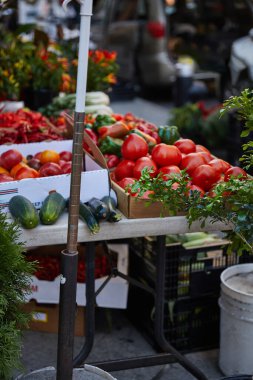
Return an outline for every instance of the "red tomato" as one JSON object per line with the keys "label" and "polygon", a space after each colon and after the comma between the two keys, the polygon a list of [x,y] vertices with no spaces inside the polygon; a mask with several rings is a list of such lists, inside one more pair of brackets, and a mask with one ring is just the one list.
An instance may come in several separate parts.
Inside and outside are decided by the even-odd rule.
{"label": "red tomato", "polygon": [[177,190],[178,186],[179,188],[179,183],[175,182],[176,183],[173,183],[171,187],[173,190]]}
{"label": "red tomato", "polygon": [[134,133],[130,133],[125,139],[122,145],[121,150],[122,155],[124,159],[131,160],[135,161],[136,160],[141,157],[145,157],[148,152],[149,148],[147,142],[140,136]]}
{"label": "red tomato", "polygon": [[189,191],[188,194],[189,196],[192,191],[196,191],[200,192],[200,197],[203,197],[205,193],[205,192],[202,188],[198,186],[193,184],[194,185],[190,185],[189,187]]}
{"label": "red tomato", "polygon": [[221,174],[225,173],[230,167],[230,164],[223,160],[218,158],[215,158],[210,161],[207,163],[211,166]]}
{"label": "red tomato", "polygon": [[[119,186],[125,190],[127,186],[131,185],[137,180],[134,178],[126,177],[124,178],[118,182],[117,183]],[[129,188],[127,191],[128,193],[132,195],[137,194],[135,193],[131,193],[131,189]]]}
{"label": "red tomato", "polygon": [[51,176],[58,175],[62,174],[62,170],[60,166],[58,164],[51,162],[49,162],[42,165],[39,171],[40,176],[42,177],[46,177]]}
{"label": "red tomato", "polygon": [[199,153],[191,153],[187,155],[182,159],[180,166],[181,169],[186,169],[187,173],[190,175],[197,167],[206,163],[204,157]]}
{"label": "red tomato", "polygon": [[196,151],[196,144],[190,139],[186,139],[180,138],[182,139],[177,140],[174,144],[181,152],[187,154],[192,153]]}
{"label": "red tomato", "polygon": [[62,160],[61,159],[58,163],[58,164],[62,169],[62,165],[63,167],[66,163],[66,161]]}
{"label": "red tomato", "polygon": [[204,164],[197,167],[196,168],[191,174],[193,184],[198,186],[203,189],[203,190],[208,191],[210,190],[214,183],[216,183],[219,178],[219,175],[214,168],[209,165],[205,164]]}
{"label": "red tomato", "polygon": [[165,182],[166,181],[171,178],[171,174],[181,174],[181,172],[178,166],[172,165],[168,166],[161,167],[160,169],[159,169],[157,174],[162,173],[162,178]]}
{"label": "red tomato", "polygon": [[69,162],[65,162],[65,164],[61,166],[62,174],[67,174],[71,173],[72,167],[72,163],[70,160]]}
{"label": "red tomato", "polygon": [[21,162],[23,158],[22,154],[17,150],[13,149],[10,149],[1,154],[1,166],[8,170],[9,170],[14,166]]}
{"label": "red tomato", "polygon": [[[247,177],[247,173],[241,168],[236,166],[232,166],[227,170],[226,171],[224,177],[224,181],[226,182],[231,178],[237,178],[241,180],[246,179]],[[241,178],[238,178],[239,177]]]}
{"label": "red tomato", "polygon": [[198,154],[199,154],[204,158],[205,162],[205,163],[209,163],[213,158],[211,154],[207,152],[198,152]]}
{"label": "red tomato", "polygon": [[72,161],[72,153],[68,151],[62,151],[58,154],[60,155],[60,160],[66,161],[69,162],[67,161]]}
{"label": "red tomato", "polygon": [[210,154],[211,156],[211,153],[207,148],[202,145],[196,144],[196,152],[206,152]]}
{"label": "red tomato", "polygon": [[0,176],[0,183],[3,182],[9,182],[14,180],[10,175],[3,173],[1,173]]}
{"label": "red tomato", "polygon": [[122,179],[126,177],[133,177],[133,169],[135,165],[135,162],[130,160],[122,160],[116,167],[114,171],[116,181],[120,181]]}
{"label": "red tomato", "polygon": [[21,167],[16,173],[14,178],[15,180],[19,180],[29,178],[35,178],[39,177],[39,173],[35,169],[27,167]]}
{"label": "red tomato", "polygon": [[142,199],[146,199],[144,200],[150,199],[150,195],[155,193],[153,192],[155,191],[149,190],[147,190],[147,192],[146,190],[140,198]]}
{"label": "red tomato", "polygon": [[34,155],[34,159],[35,158],[40,160],[42,152],[38,152]]}
{"label": "red tomato", "polygon": [[21,163],[20,161],[17,165],[13,166],[10,172],[10,174],[14,179],[15,177],[15,176],[18,170],[23,167],[28,167],[26,163],[25,165],[25,163],[21,161]]}
{"label": "red tomato", "polygon": [[135,165],[133,169],[133,177],[137,179],[138,179],[141,177],[141,173],[144,168],[146,167],[152,169],[152,173],[150,170],[150,175],[152,178],[156,176],[157,172],[157,167],[154,161],[148,157],[140,157],[135,163]]}
{"label": "red tomato", "polygon": [[172,165],[178,165],[181,161],[182,156],[180,151],[177,147],[173,145],[169,145],[162,143],[160,143],[153,148],[152,153],[152,158],[156,164],[160,167]]}

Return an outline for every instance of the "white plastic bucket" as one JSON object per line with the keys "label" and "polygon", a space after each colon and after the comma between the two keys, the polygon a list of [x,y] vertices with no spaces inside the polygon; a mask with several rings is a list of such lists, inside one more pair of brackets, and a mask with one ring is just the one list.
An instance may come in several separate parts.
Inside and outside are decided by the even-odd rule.
{"label": "white plastic bucket", "polygon": [[[83,368],[75,368],[73,371],[73,375],[72,379],[75,380],[117,380],[108,373],[101,369],[97,367],[85,364]],[[29,373],[25,375],[21,375],[16,378],[16,380],[55,380],[56,378],[56,371],[54,367],[46,367]]]}
{"label": "white plastic bucket", "polygon": [[220,312],[220,340],[219,363],[220,368],[225,375],[230,376],[244,373],[253,374],[253,357],[252,353],[253,343],[253,264],[246,263],[232,266],[223,271],[221,275],[221,295],[219,299]]}

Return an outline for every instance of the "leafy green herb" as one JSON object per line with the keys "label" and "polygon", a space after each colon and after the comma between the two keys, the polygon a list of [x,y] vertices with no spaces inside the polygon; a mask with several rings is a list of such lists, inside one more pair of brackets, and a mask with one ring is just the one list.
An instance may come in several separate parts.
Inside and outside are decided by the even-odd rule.
{"label": "leafy green herb", "polygon": [[163,206],[163,211],[170,210],[172,215],[182,212],[185,214],[190,227],[194,221],[199,220],[203,228],[208,220],[209,223],[221,222],[231,226],[231,230],[227,234],[232,243],[229,249],[231,250],[236,249],[239,254],[243,251],[247,251],[253,255],[253,235],[252,231],[253,225],[253,180],[243,180],[241,177],[236,179],[232,178],[227,182],[219,182],[213,189],[212,196],[206,194],[202,197],[198,191],[189,190],[189,176],[183,170],[182,175],[173,175],[168,181],[164,181],[161,176],[152,178],[148,169],[144,168],[140,179],[131,186],[131,192],[138,192],[138,197],[141,197],[145,191],[150,190],[154,192],[150,197],[148,204],[159,201]]}

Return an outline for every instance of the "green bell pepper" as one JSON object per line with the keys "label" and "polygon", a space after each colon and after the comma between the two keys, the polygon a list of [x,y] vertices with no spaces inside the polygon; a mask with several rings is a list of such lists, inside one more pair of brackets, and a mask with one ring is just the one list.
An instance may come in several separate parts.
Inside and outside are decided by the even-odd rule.
{"label": "green bell pepper", "polygon": [[108,125],[114,124],[116,121],[117,120],[109,115],[102,115],[98,114],[93,125],[93,128],[96,130],[103,126]]}
{"label": "green bell pepper", "polygon": [[180,135],[177,126],[169,126],[165,125],[167,126],[159,126],[158,130],[158,134],[161,139],[162,143],[164,143],[170,145],[171,145],[180,138]]}
{"label": "green bell pepper", "polygon": [[118,156],[119,157],[121,157],[121,147],[123,143],[123,140],[117,138],[113,138],[109,136],[104,137],[106,138],[101,139],[99,143],[99,147],[102,153],[105,154],[114,154]]}

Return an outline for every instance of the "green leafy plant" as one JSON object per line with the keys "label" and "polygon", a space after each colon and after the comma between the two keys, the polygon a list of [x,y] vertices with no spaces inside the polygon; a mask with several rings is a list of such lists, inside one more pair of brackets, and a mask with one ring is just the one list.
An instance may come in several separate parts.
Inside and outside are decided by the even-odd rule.
{"label": "green leafy plant", "polygon": [[165,181],[159,176],[152,178],[149,171],[146,167],[142,172],[140,179],[130,186],[132,193],[138,192],[138,199],[147,191],[151,191],[147,202],[147,206],[157,201],[162,203],[163,207],[161,217],[165,211],[169,210],[171,215],[176,215],[184,212],[190,227],[193,222],[199,220],[203,228],[207,222],[211,223],[220,222],[230,226],[231,230],[227,232],[227,236],[231,241],[230,250],[236,249],[239,255],[243,250],[253,254],[253,181],[240,178],[232,178],[227,182],[219,182],[213,189],[211,194],[206,193],[203,197],[197,190],[189,190],[189,182],[190,178],[187,173],[183,172],[181,176],[174,174],[169,180]]}
{"label": "green leafy plant", "polygon": [[[213,188],[211,192],[206,193],[202,196],[197,190],[189,191],[188,185],[190,177],[183,171],[181,176],[175,175],[165,182],[160,175],[151,179],[150,172],[145,168],[139,180],[134,183],[131,187],[131,192],[138,192],[139,199],[148,189],[150,193],[148,204],[157,201],[162,203],[164,209],[171,210],[172,216],[180,212],[184,212],[190,226],[195,221],[200,221],[203,228],[208,221],[210,223],[221,222],[228,225],[232,229],[227,233],[227,237],[231,240],[230,250],[235,250],[239,253],[246,251],[253,255],[253,178],[249,176],[248,178],[238,177],[234,178],[231,176],[228,181],[219,181]],[[241,137],[248,137],[253,130],[253,91],[246,89],[238,96],[232,97],[225,101],[223,107],[220,112],[222,116],[227,112],[236,109],[238,116],[243,122]],[[242,146],[245,153],[241,158],[247,170],[253,167],[253,141],[249,140]]]}
{"label": "green leafy plant", "polygon": [[180,133],[183,137],[193,139],[196,143],[204,145],[209,148],[216,147],[223,147],[227,137],[229,134],[229,119],[228,115],[224,116],[221,120],[220,115],[221,103],[211,107],[207,107],[203,101],[195,103],[188,103],[180,107],[175,107],[170,110],[169,124],[177,126]]}
{"label": "green leafy plant", "polygon": [[[243,129],[241,133],[241,137],[244,138],[249,137],[253,132],[253,90],[247,89],[244,89],[239,96],[235,96],[231,97],[224,102],[224,106],[221,110],[221,116],[228,112],[232,111],[236,111],[238,118],[243,124]],[[244,165],[247,170],[253,166],[253,141],[249,141],[242,144],[242,148],[245,153],[240,159],[240,160]]]}
{"label": "green leafy plant", "polygon": [[20,360],[21,352],[21,328],[27,325],[30,315],[22,310],[22,305],[25,300],[25,294],[30,292],[31,273],[33,273],[35,264],[25,260],[24,251],[24,244],[17,242],[20,234],[19,228],[16,224],[8,221],[6,215],[0,211],[0,254],[1,258],[0,275],[0,378],[4,380],[10,379],[14,368],[21,368]]}

